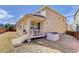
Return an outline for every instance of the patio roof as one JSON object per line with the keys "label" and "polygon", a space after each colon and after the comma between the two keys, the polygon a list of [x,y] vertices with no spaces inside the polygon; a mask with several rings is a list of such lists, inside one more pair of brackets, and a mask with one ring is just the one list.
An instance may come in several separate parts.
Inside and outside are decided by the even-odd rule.
{"label": "patio roof", "polygon": [[41,22],[46,20],[45,17],[44,17],[40,15],[28,14],[26,15],[15,24],[20,23],[25,23],[26,24],[30,18],[32,21],[33,22]]}

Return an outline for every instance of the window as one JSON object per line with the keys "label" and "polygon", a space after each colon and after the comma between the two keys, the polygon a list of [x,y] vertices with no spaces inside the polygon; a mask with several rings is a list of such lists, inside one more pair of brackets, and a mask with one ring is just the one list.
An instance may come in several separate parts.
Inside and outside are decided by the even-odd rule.
{"label": "window", "polygon": [[77,23],[76,25],[76,31],[78,31],[79,33],[79,25]]}
{"label": "window", "polygon": [[58,17],[58,19],[61,19],[61,17]]}
{"label": "window", "polygon": [[18,29],[22,29],[23,27],[23,25],[21,24],[17,26],[20,28]]}
{"label": "window", "polygon": [[19,25],[19,29],[21,29],[21,25]]}
{"label": "window", "polygon": [[46,17],[46,11],[44,10],[42,11],[38,11],[40,12],[35,13],[35,15],[40,15]]}
{"label": "window", "polygon": [[36,12],[35,15],[40,15],[40,12]]}
{"label": "window", "polygon": [[26,30],[23,30],[23,32],[26,32]]}
{"label": "window", "polygon": [[37,23],[38,27],[39,30],[40,28],[40,23]]}

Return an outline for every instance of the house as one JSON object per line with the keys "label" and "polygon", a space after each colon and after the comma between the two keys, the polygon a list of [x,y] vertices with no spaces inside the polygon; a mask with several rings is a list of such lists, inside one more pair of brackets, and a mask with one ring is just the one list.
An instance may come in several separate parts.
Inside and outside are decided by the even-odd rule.
{"label": "house", "polygon": [[74,21],[72,25],[72,27],[74,31],[78,31],[79,33],[79,9],[78,9],[75,14],[74,17]]}
{"label": "house", "polygon": [[21,18],[16,24],[16,30],[18,35],[21,35],[26,34],[31,37],[43,35],[48,32],[54,32],[61,33],[65,33],[67,30],[66,17],[65,17],[54,10],[48,7],[49,6],[44,6],[44,7],[37,11],[32,14],[28,14]]}

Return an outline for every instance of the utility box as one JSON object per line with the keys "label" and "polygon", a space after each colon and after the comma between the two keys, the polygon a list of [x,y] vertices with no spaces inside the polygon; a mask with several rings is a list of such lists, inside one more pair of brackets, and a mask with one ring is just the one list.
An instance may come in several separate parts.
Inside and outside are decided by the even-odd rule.
{"label": "utility box", "polygon": [[55,33],[47,33],[47,40],[54,41],[59,40],[59,34]]}

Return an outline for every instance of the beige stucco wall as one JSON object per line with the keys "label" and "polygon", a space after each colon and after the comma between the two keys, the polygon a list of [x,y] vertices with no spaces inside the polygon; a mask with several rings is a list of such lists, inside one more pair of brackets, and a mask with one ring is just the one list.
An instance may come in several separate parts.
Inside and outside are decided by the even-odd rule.
{"label": "beige stucco wall", "polygon": [[66,18],[54,12],[49,10],[50,9],[46,9],[46,22],[43,24],[45,24],[44,28],[45,32],[52,32],[65,33],[63,32],[67,31],[67,30],[66,26],[67,28],[66,23]]}
{"label": "beige stucco wall", "polygon": [[31,26],[29,26],[30,22],[29,23],[30,19],[30,17],[29,19],[26,15],[26,17],[23,17],[20,21],[16,23],[16,28],[17,34],[22,35],[23,33],[24,35],[23,30],[27,30],[25,31],[29,30],[27,28]]}

